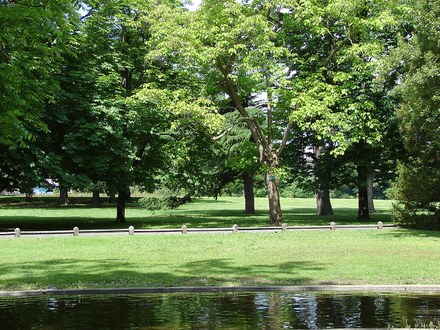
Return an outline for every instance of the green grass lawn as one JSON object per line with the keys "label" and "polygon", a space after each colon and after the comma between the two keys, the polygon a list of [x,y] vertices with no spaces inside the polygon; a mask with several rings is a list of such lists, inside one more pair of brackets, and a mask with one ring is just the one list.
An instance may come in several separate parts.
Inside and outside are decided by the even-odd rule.
{"label": "green grass lawn", "polygon": [[224,286],[255,285],[361,284],[440,284],[440,233],[399,229],[358,231],[351,230],[263,233],[165,235],[148,236],[81,237],[5,238],[0,240],[0,289],[7,290],[58,288],[137,287],[214,285]]}
{"label": "green grass lawn", "polygon": [[[275,233],[201,234],[142,236],[86,237],[4,238],[0,240],[0,289],[8,290],[19,289],[121,287],[139,287],[217,285],[223,286],[254,285],[358,284],[440,284],[440,233],[400,229],[397,230],[283,232]],[[72,229],[75,225],[82,229],[127,227],[132,224],[136,228],[177,228],[185,224],[190,227],[230,227],[234,224],[241,226],[263,226],[267,224],[267,199],[256,198],[257,215],[243,215],[243,200],[239,198],[201,199],[177,209],[152,213],[142,208],[135,201],[127,207],[127,223],[121,226],[114,223],[115,206],[106,204],[99,208],[91,208],[85,198],[71,198],[72,204],[60,207],[56,198],[37,198],[31,203],[25,203],[22,198],[1,197],[0,202],[0,230],[23,229]],[[315,216],[314,199],[283,199],[284,220],[290,225],[320,225],[334,221],[339,224],[357,224],[357,201],[353,199],[333,199],[335,215],[330,217]],[[378,221],[391,222],[390,201],[376,201],[377,212],[369,223]]]}
{"label": "green grass lawn", "polygon": [[[70,198],[72,203],[68,205],[60,205],[56,197],[38,197],[31,203],[26,203],[22,197],[0,197],[0,231],[12,230],[18,227],[23,230],[70,229],[77,226],[81,229],[104,228],[126,228],[131,225],[137,228],[178,228],[185,224],[189,227],[230,227],[234,224],[241,226],[266,226],[268,221],[267,198],[256,198],[256,205],[257,213],[253,215],[243,214],[244,204],[243,198],[237,197],[222,197],[217,200],[206,198],[200,199],[174,210],[152,212],[143,208],[136,202],[129,203],[126,212],[127,224],[115,224],[116,206],[104,203],[101,208],[91,208],[88,200],[84,197]],[[377,200],[375,204],[378,212],[372,216],[370,222],[360,222],[356,220],[357,212],[357,199],[336,199],[332,200],[335,215],[325,217],[316,215],[315,203],[314,199],[284,198],[282,202],[284,221],[290,225],[325,225],[333,221],[339,224],[375,223],[380,220],[386,223],[391,223],[391,201]]]}

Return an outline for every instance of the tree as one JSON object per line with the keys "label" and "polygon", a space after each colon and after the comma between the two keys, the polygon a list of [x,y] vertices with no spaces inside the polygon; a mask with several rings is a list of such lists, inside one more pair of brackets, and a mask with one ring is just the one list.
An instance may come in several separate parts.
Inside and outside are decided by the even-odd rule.
{"label": "tree", "polygon": [[47,105],[53,104],[61,84],[57,78],[62,69],[64,57],[69,51],[70,45],[74,39],[74,33],[79,22],[76,2],[67,0],[56,2],[27,0],[29,1],[0,1],[0,74],[2,78],[0,82],[0,141],[2,154],[5,158],[0,165],[7,189],[18,189],[28,194],[32,192],[32,188],[40,184],[44,184],[44,171],[42,171],[40,155],[44,155],[36,141],[49,132],[44,116]]}
{"label": "tree", "polygon": [[[411,9],[408,13],[407,21],[412,23],[414,29],[411,34],[405,35],[406,40],[401,40],[399,45],[387,60],[390,67],[388,74],[400,79],[395,91],[401,98],[401,103],[398,112],[400,130],[408,157],[402,161],[399,167],[399,176],[396,183],[396,199],[400,202],[396,209],[396,217],[403,223],[429,227],[440,225],[440,100],[438,86],[440,86],[440,32],[440,1],[427,1],[423,0],[411,4]],[[399,76],[394,72],[404,72]]]}
{"label": "tree", "polygon": [[144,85],[152,81],[157,81],[156,72],[148,72],[147,69],[159,69],[153,66],[147,67],[144,58],[146,50],[144,43],[149,36],[148,28],[140,18],[148,14],[150,3],[138,3],[134,1],[110,1],[87,1],[85,7],[89,11],[83,18],[69,52],[65,55],[64,66],[56,76],[60,87],[55,94],[53,104],[47,105],[44,119],[50,133],[37,141],[42,151],[39,156],[45,177],[52,178],[59,182],[60,188],[71,187],[84,189],[92,184],[106,187],[109,192],[118,191],[117,222],[125,222],[125,203],[129,195],[129,187],[135,184],[146,190],[153,189],[155,172],[161,165],[161,144],[163,140],[159,133],[165,130],[170,124],[166,115],[154,98],[140,98],[135,95]]}
{"label": "tree", "polygon": [[76,1],[65,0],[55,1],[41,1],[31,0],[19,1],[5,0],[0,2],[0,74],[1,78],[0,83],[0,143],[13,147],[23,146],[34,139],[37,132],[46,131],[47,128],[41,118],[45,105],[51,102],[58,87],[56,75],[61,69],[63,51],[78,23],[78,15],[76,11]]}
{"label": "tree", "polygon": [[32,144],[19,148],[11,148],[6,145],[0,144],[0,191],[6,190],[11,192],[19,190],[20,191],[27,194],[32,194],[33,188],[44,181],[38,166],[37,153],[36,147]]}
{"label": "tree", "polygon": [[[385,125],[392,117],[392,108],[386,98],[386,91],[375,89],[374,83],[376,63],[380,57],[395,40],[396,22],[385,0],[372,3],[365,1],[344,1],[334,0],[325,2],[305,1],[298,3],[291,8],[292,13],[283,19],[285,39],[289,46],[289,50],[299,55],[288,65],[292,75],[291,105],[295,109],[292,115],[293,120],[302,130],[314,135],[314,144],[308,147],[318,150],[330,145],[332,154],[341,156],[348,151],[354,156],[349,160],[355,163],[358,174],[359,208],[358,219],[369,219],[367,184],[367,177],[373,166],[372,161],[381,159],[376,153],[383,149],[383,139],[390,125]],[[322,172],[326,169],[320,169],[320,177],[325,177]],[[318,195],[324,195],[318,187]]]}
{"label": "tree", "polygon": [[[226,130],[227,134],[219,139],[220,149],[219,159],[224,159],[224,165],[226,169],[225,173],[230,173],[229,178],[222,187],[226,184],[240,179],[243,184],[243,193],[245,201],[245,214],[255,214],[254,183],[254,174],[260,169],[260,164],[258,161],[258,153],[255,144],[252,139],[250,132],[247,128],[245,123],[233,123],[228,119],[226,123],[227,127]],[[234,111],[225,115],[226,118],[230,117],[236,119],[237,115]]]}
{"label": "tree", "polygon": [[[155,4],[148,2],[141,3],[129,0],[121,1],[89,1],[89,14],[85,21],[85,41],[88,53],[93,55],[87,60],[87,67],[94,73],[95,85],[92,98],[90,113],[94,118],[91,124],[78,123],[78,131],[73,131],[69,137],[74,140],[76,145],[83,146],[92,138],[85,154],[97,156],[95,167],[99,165],[92,178],[96,181],[105,182],[109,190],[118,192],[117,213],[117,222],[125,223],[125,204],[128,197],[130,186],[135,184],[146,191],[154,188],[154,176],[162,162],[162,146],[164,140],[161,134],[169,125],[167,115],[155,97],[142,98],[137,94],[147,83],[156,83],[159,79],[152,70],[161,71],[157,66],[148,66],[144,58],[147,51],[145,43],[149,38],[148,26],[143,19]],[[83,157],[87,162],[91,158]],[[84,162],[82,168],[88,165]],[[91,135],[86,133],[94,131]],[[86,120],[84,116],[80,120]]]}
{"label": "tree", "polygon": [[[286,83],[286,74],[281,59],[289,54],[285,48],[276,44],[274,26],[267,14],[280,10],[277,6],[265,2],[261,5],[256,3],[244,4],[232,0],[224,1],[204,1],[199,11],[189,13],[182,11],[180,13],[161,10],[157,20],[157,24],[153,25],[153,39],[156,58],[172,57],[181,59],[175,69],[184,70],[194,79],[201,79],[206,86],[202,92],[206,96],[223,93],[227,95],[237,112],[237,121],[245,122],[259,153],[259,161],[266,169],[266,183],[269,202],[270,224],[280,224],[282,219],[278,183],[276,172],[279,165],[279,159],[283,151],[290,130],[289,111],[282,100],[283,95],[275,87]],[[245,98],[250,95],[254,97],[265,95],[265,106],[257,111],[257,115],[251,115],[250,109],[246,108]]]}

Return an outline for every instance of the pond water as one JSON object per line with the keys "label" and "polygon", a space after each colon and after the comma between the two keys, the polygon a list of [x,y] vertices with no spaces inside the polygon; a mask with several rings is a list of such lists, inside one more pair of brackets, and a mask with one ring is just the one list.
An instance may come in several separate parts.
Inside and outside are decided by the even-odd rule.
{"label": "pond water", "polygon": [[293,329],[342,328],[379,328],[419,326],[433,324],[440,326],[440,295],[360,295],[297,293],[239,293],[214,293],[123,295],[46,296],[30,297],[0,297],[0,329],[182,329]]}

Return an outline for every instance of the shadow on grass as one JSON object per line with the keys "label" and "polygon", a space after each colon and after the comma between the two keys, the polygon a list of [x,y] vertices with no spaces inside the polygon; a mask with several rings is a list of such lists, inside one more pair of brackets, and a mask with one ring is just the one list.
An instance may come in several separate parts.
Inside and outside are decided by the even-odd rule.
{"label": "shadow on grass", "polygon": [[[61,204],[58,197],[33,197],[31,201],[26,201],[24,197],[19,197],[16,196],[12,197],[0,197],[0,207],[5,208],[36,208],[59,209],[65,208],[74,209],[93,208],[91,199],[86,197],[69,197],[69,204]],[[115,208],[117,204],[113,203],[109,203],[107,199],[100,198],[100,204],[98,208]],[[134,197],[127,204],[134,208],[138,207],[141,208],[140,204],[138,203],[139,197]]]}
{"label": "shadow on grass", "polygon": [[439,238],[440,240],[440,231],[431,230],[413,229],[398,229],[387,233],[387,237],[392,238],[410,238],[417,237],[422,239],[427,237],[432,238]]}
{"label": "shadow on grass", "polygon": [[[27,203],[20,197],[1,197],[0,201],[0,231],[11,231],[18,227],[23,230],[70,230],[76,226],[82,229],[116,229],[127,228],[131,225],[138,229],[145,228],[180,228],[183,224],[193,228],[232,227],[235,223],[240,227],[259,227],[268,225],[268,212],[264,210],[259,210],[253,215],[243,214],[240,203],[229,200],[217,200],[209,199],[197,200],[179,209],[155,212],[147,211],[135,200],[127,204],[127,222],[123,224],[115,223],[115,217],[110,217],[112,208],[116,217],[116,208],[114,204],[103,204],[101,208],[93,208],[86,204],[80,204],[88,199],[81,197],[70,198],[73,204],[65,205],[60,205],[57,197],[36,197],[33,202]],[[380,220],[385,223],[391,223],[391,214],[386,211],[381,211],[371,216],[370,221],[360,221],[356,219],[357,213],[356,208],[339,207],[334,208],[335,215],[329,216],[317,216],[315,208],[287,208],[283,210],[284,221],[290,226],[313,225],[327,225],[333,221],[338,225],[373,224]],[[51,210],[67,210],[54,216]],[[7,215],[1,215],[1,210],[14,210]],[[33,208],[38,212],[38,216],[31,213]]]}
{"label": "shadow on grass", "polygon": [[[76,208],[92,208],[92,202],[91,198],[85,197],[69,197],[69,204],[61,204],[59,197],[46,196],[44,197],[33,197],[31,201],[26,201],[25,197],[17,196],[0,196],[0,207],[15,208],[46,208],[50,209],[69,208],[75,209]],[[218,205],[225,204],[234,204],[234,202],[226,200],[204,199],[202,200],[195,200],[189,203],[193,205],[202,204],[214,204]],[[127,203],[128,207],[136,209],[146,209],[140,205],[139,200],[143,197],[132,197]],[[117,204],[108,202],[108,198],[100,198],[100,204],[98,208],[115,208]]]}
{"label": "shadow on grass", "polygon": [[288,224],[297,225],[327,225],[331,222],[334,222],[338,225],[345,225],[368,224],[375,224],[379,221],[386,223],[391,223],[392,219],[391,212],[381,211],[370,215],[370,220],[357,220],[357,209],[347,208],[333,208],[334,212],[334,215],[322,216],[317,215],[315,209],[301,208],[303,209],[293,209],[284,211],[283,214],[285,220]]}
{"label": "shadow on grass", "polygon": [[0,216],[0,231],[12,231],[16,228],[19,228],[23,231],[59,230],[71,230],[76,226],[82,229],[118,229],[127,228],[131,225],[129,223],[121,224],[115,223],[115,218],[98,218],[76,217],[44,217],[22,216]]}
{"label": "shadow on grass", "polygon": [[261,265],[239,266],[231,259],[210,259],[186,263],[182,265],[171,266],[167,265],[168,271],[161,271],[162,265],[151,265],[145,266],[145,270],[138,270],[140,265],[116,259],[88,260],[66,259],[52,259],[44,261],[20,263],[8,262],[3,262],[0,268],[0,289],[12,290],[56,288],[64,289],[69,288],[138,287],[200,286],[249,285],[301,285],[312,284],[313,280],[300,274],[309,271],[326,271],[322,265],[306,262],[297,262],[281,263],[277,265]]}
{"label": "shadow on grass", "polygon": [[[79,227],[80,230],[97,229],[126,229],[130,226],[134,226],[135,229],[175,229],[185,225],[189,228],[228,228],[236,224],[240,227],[261,227],[268,226],[266,214],[255,215],[251,216],[247,215],[242,215],[236,212],[230,212],[229,215],[222,216],[202,215],[204,216],[172,215],[138,217],[131,217],[127,218],[127,222],[122,224],[116,223],[114,218],[102,217],[103,218],[79,217],[44,217],[22,216],[0,216],[0,231],[12,231],[16,228],[20,228],[23,231],[55,230],[71,230],[75,227]],[[358,221],[350,215],[327,217],[321,217],[310,215],[303,215],[293,214],[289,216],[285,216],[285,222],[290,226],[321,225],[328,225],[332,220],[339,225],[374,224],[380,220],[386,223],[391,223],[390,217],[386,215],[380,218],[376,217],[367,222],[363,221]]]}

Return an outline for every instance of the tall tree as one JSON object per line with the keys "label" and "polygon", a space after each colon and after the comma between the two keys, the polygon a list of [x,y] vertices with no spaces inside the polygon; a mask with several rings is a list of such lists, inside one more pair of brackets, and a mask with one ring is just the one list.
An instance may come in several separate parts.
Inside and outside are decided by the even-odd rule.
{"label": "tall tree", "polygon": [[[168,126],[165,114],[152,99],[146,100],[134,96],[146,84],[157,79],[154,73],[147,71],[152,67],[147,67],[144,58],[146,51],[145,43],[149,37],[148,25],[142,19],[155,4],[128,0],[120,1],[108,1],[88,1],[89,12],[85,21],[84,29],[86,48],[91,56],[87,61],[87,66],[94,74],[96,80],[91,103],[91,113],[94,118],[91,127],[78,123],[82,131],[86,130],[93,131],[98,125],[98,130],[91,135],[74,132],[69,136],[83,145],[87,144],[88,136],[94,137],[91,146],[93,150],[100,149],[95,155],[99,155],[99,168],[93,178],[106,183],[110,190],[118,192],[117,213],[117,222],[125,223],[125,207],[131,185],[136,184],[145,190],[153,189],[154,173],[161,164],[161,138],[159,133]],[[92,154],[90,146],[87,153]]]}
{"label": "tall tree", "polygon": [[45,173],[42,169],[42,165],[45,152],[41,148],[41,143],[34,143],[43,138],[49,131],[45,116],[47,106],[56,102],[56,96],[60,89],[60,82],[58,78],[63,68],[65,58],[71,51],[70,45],[75,41],[75,32],[78,28],[79,18],[77,11],[78,5],[77,1],[63,0],[58,2],[26,0],[28,1],[0,1],[0,74],[2,78],[0,82],[0,143],[5,159],[0,165],[3,179],[7,180],[9,189],[15,188],[27,193],[31,192],[33,187],[44,183]]}
{"label": "tall tree", "polygon": [[[427,1],[423,0],[412,3],[406,19],[414,29],[403,37],[399,45],[387,60],[390,68],[387,74],[399,80],[395,91],[401,98],[401,104],[398,112],[400,132],[403,138],[408,157],[402,161],[399,167],[399,175],[396,185],[397,191],[395,196],[400,203],[396,208],[396,216],[401,222],[429,227],[434,225],[438,227],[440,223],[440,96],[439,92],[440,80],[440,1]],[[396,72],[403,73],[400,77]]]}
{"label": "tall tree", "polygon": [[292,15],[286,15],[283,21],[284,27],[283,32],[291,50],[299,55],[289,65],[293,77],[292,93],[293,119],[302,130],[312,133],[318,144],[315,148],[328,144],[335,147],[331,152],[335,155],[343,155],[348,149],[354,156],[350,161],[355,162],[358,173],[359,207],[358,218],[369,219],[367,187],[367,175],[372,166],[372,160],[380,159],[376,153],[383,149],[383,138],[389,126],[385,124],[391,119],[392,109],[385,99],[387,94],[374,88],[375,68],[378,59],[396,39],[394,35],[397,24],[385,1],[347,1],[333,0],[324,2],[303,1],[292,6]]}
{"label": "tall tree", "polygon": [[[270,216],[268,221],[272,224],[280,224],[282,220],[278,182],[276,171],[290,130],[289,113],[280,100],[282,96],[274,86],[285,85],[286,75],[281,59],[288,54],[287,50],[275,43],[275,29],[268,13],[276,12],[280,8],[268,2],[261,4],[243,4],[232,0],[224,1],[209,0],[204,2],[198,11],[190,13],[184,12],[180,13],[161,11],[156,24],[153,28],[153,40],[155,44],[157,58],[171,56],[180,57],[180,64],[177,68],[191,72],[193,76],[203,80],[205,87],[205,95],[212,91],[226,93],[237,112],[237,120],[245,122],[259,153],[259,162],[266,167],[266,184],[268,195]],[[265,107],[254,116],[246,107],[245,97],[250,96],[265,95]]]}

